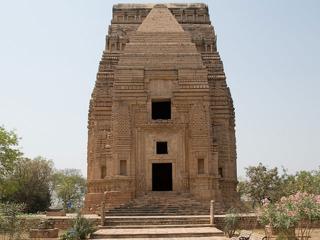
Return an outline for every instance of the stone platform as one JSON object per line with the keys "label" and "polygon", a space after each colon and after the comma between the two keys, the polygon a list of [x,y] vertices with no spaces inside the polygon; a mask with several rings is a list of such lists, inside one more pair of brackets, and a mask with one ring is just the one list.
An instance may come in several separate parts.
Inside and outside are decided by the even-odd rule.
{"label": "stone platform", "polygon": [[[161,238],[152,238],[154,240],[226,240],[229,238],[214,236],[216,237],[168,237],[164,238],[160,237]],[[151,239],[149,238],[135,238],[135,240],[146,240]],[[117,240],[127,240],[127,238],[117,238]],[[103,238],[105,239],[99,239],[102,240],[107,240],[107,238]]]}
{"label": "stone platform", "polygon": [[224,239],[223,232],[214,226],[209,224],[209,215],[186,215],[176,216],[170,215],[166,216],[160,215],[162,216],[109,216],[105,218],[104,226],[99,226],[99,229],[93,234],[92,239],[176,239],[174,238],[183,239],[193,239],[197,238],[205,240],[206,239]]}
{"label": "stone platform", "polygon": [[183,238],[187,239],[198,238],[202,239],[204,237],[214,239],[213,237],[220,237],[216,239],[223,239],[223,232],[214,227],[210,226],[204,226],[200,227],[196,225],[186,227],[184,226],[169,226],[165,227],[160,225],[158,226],[154,225],[152,228],[151,226],[140,228],[114,228],[100,229],[93,234],[92,239],[117,239],[121,238],[126,239],[161,239],[161,238],[166,239],[179,238],[179,239]]}
{"label": "stone platform", "polygon": [[217,239],[223,239],[223,232],[210,223],[209,208],[196,200],[189,194],[180,194],[172,192],[152,192],[137,198],[127,203],[113,209],[106,211],[103,226],[99,226],[99,230],[93,234],[92,239],[167,239],[182,238],[189,239],[198,238],[203,239],[217,237]]}

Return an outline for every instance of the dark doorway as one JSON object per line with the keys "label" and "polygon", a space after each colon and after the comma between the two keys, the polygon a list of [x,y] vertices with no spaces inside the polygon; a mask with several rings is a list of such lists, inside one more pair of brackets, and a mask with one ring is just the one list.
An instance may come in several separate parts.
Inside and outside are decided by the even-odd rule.
{"label": "dark doorway", "polygon": [[155,163],[153,164],[152,165],[152,191],[172,191],[172,163]]}
{"label": "dark doorway", "polygon": [[171,119],[171,101],[169,100],[165,100],[161,101],[152,101],[152,119],[154,120],[161,119],[168,120],[166,119]]}

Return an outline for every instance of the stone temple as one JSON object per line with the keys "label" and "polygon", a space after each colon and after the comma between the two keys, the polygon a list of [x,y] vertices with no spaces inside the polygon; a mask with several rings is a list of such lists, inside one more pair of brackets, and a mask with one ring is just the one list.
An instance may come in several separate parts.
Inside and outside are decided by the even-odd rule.
{"label": "stone temple", "polygon": [[181,202],[181,195],[209,206],[209,200],[214,200],[217,207],[229,207],[239,200],[236,191],[237,178],[236,163],[235,120],[233,104],[220,56],[217,50],[217,38],[209,17],[208,7],[204,4],[118,4],[113,6],[113,17],[108,30],[105,49],[103,53],[89,107],[88,134],[88,190],[85,201],[85,210],[96,211],[103,200],[107,200],[107,207],[111,209],[149,195],[158,196],[168,196]]}

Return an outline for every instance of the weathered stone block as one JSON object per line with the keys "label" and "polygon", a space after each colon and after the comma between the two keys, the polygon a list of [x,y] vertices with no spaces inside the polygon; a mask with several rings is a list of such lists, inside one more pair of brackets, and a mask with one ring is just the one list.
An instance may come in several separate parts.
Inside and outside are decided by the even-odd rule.
{"label": "weathered stone block", "polygon": [[31,229],[29,233],[29,237],[32,239],[34,238],[38,239],[39,238],[58,238],[59,230],[60,229],[55,228],[53,229]]}
{"label": "weathered stone block", "polygon": [[66,216],[66,212],[63,210],[48,210],[50,211],[46,211],[46,216]]}

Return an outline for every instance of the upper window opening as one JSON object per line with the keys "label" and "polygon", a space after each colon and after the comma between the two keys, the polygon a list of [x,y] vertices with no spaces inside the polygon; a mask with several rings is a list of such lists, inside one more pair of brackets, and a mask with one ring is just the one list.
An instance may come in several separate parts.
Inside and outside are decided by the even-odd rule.
{"label": "upper window opening", "polygon": [[120,175],[126,176],[127,174],[127,161],[125,160],[120,160]]}
{"label": "upper window opening", "polygon": [[152,119],[154,120],[161,119],[166,120],[171,119],[171,101],[169,100],[165,100],[163,101],[152,101]]}
{"label": "upper window opening", "polygon": [[204,169],[204,159],[198,159],[198,174],[204,174],[205,170]]}
{"label": "upper window opening", "polygon": [[104,179],[106,176],[106,166],[102,166],[101,169],[101,179]]}
{"label": "upper window opening", "polygon": [[157,142],[156,145],[156,153],[159,154],[168,154],[168,149],[167,142]]}

